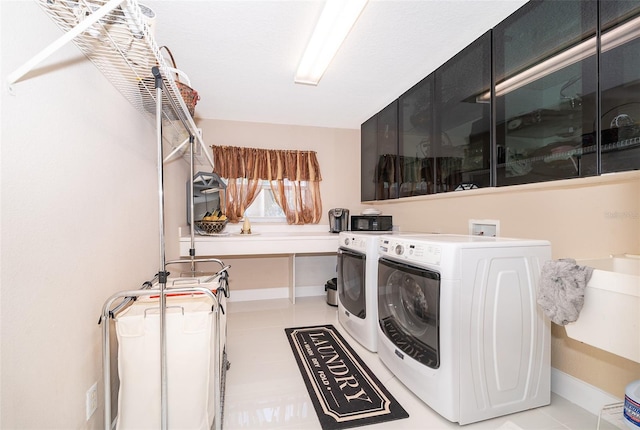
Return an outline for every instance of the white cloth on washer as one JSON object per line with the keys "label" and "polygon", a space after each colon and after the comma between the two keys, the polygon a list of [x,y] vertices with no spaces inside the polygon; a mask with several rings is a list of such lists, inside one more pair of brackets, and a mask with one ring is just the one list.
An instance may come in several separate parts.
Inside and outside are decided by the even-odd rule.
{"label": "white cloth on washer", "polygon": [[537,303],[552,322],[562,326],[577,320],[584,303],[584,292],[587,284],[592,276],[593,268],[576,264],[576,260],[568,258],[548,261],[543,265],[537,293]]}

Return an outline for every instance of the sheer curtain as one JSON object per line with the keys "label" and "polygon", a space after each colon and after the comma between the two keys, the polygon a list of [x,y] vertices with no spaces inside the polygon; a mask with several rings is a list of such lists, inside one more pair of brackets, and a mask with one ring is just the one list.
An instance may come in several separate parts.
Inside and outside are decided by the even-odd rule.
{"label": "sheer curtain", "polygon": [[288,224],[316,224],[321,220],[322,208],[319,185],[322,179],[315,151],[283,150],[276,150],[223,146],[212,146],[216,173],[223,178],[228,179],[226,194],[226,216],[232,222],[238,222],[243,216],[244,212],[256,198],[260,189],[260,180],[269,181],[275,200],[283,208]]}

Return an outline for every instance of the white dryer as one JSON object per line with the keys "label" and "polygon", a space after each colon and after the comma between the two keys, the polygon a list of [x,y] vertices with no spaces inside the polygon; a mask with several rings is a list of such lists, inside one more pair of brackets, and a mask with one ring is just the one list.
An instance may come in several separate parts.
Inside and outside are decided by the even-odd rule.
{"label": "white dryer", "polygon": [[421,237],[393,236],[379,238],[378,289],[378,356],[395,376],[430,407],[450,421],[465,424],[550,404],[550,324],[536,304],[536,289],[542,265],[551,258],[550,244],[544,241],[441,234]]}
{"label": "white dryer", "polygon": [[339,233],[338,265],[337,276],[338,304],[338,319],[344,329],[362,345],[373,353],[377,351],[377,276],[378,254],[378,237],[391,234],[382,232],[362,232],[344,231]]}

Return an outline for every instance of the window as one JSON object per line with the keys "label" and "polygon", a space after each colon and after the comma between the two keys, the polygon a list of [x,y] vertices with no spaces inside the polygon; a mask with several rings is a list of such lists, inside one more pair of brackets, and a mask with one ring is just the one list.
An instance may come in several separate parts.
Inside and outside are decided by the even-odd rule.
{"label": "window", "polygon": [[[254,148],[219,146],[213,146],[214,160],[216,160],[216,173],[219,177],[228,178],[225,194],[225,213],[230,222],[237,223],[246,215],[250,217],[254,214],[260,220],[267,220],[274,216],[278,218],[283,213],[288,224],[317,224],[321,218],[322,208],[319,185],[321,178],[320,170],[315,151],[285,150],[269,150]],[[276,205],[283,209],[275,211]]]}
{"label": "window", "polygon": [[[260,189],[255,199],[245,211],[245,215],[249,218],[251,222],[286,222],[286,216],[283,210],[276,200],[274,196],[272,188],[267,180],[262,180],[259,185]],[[308,181],[301,181],[300,186],[302,198],[306,199],[309,192]],[[293,198],[295,193],[286,193],[287,197],[287,201],[290,207],[294,206]],[[289,189],[295,186],[293,182],[285,180],[285,188]]]}
{"label": "window", "polygon": [[262,180],[260,184],[261,189],[253,202],[245,212],[245,215],[249,218],[251,222],[286,222],[286,217],[281,207],[277,204],[268,181]]}

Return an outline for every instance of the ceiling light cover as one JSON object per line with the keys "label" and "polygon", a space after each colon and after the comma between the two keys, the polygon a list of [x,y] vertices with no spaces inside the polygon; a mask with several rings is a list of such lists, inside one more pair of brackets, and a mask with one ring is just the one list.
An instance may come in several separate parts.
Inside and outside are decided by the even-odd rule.
{"label": "ceiling light cover", "polygon": [[327,0],[300,63],[294,79],[294,83],[313,85],[317,85],[325,71],[369,0]]}

